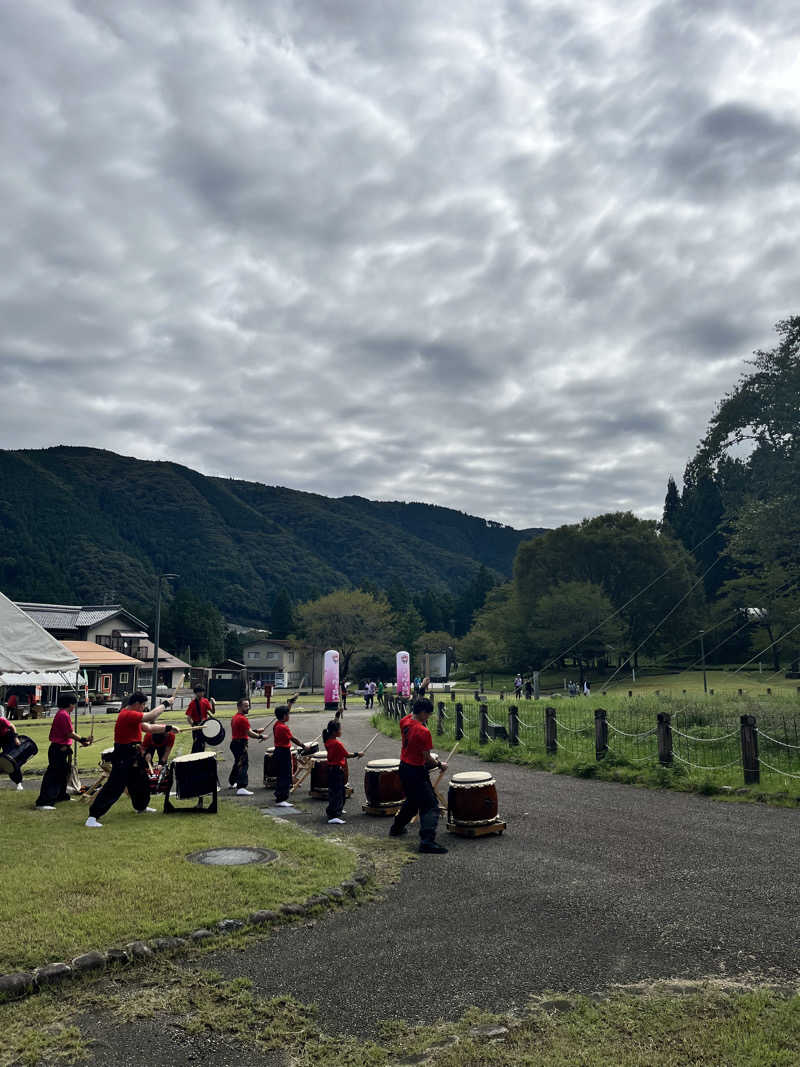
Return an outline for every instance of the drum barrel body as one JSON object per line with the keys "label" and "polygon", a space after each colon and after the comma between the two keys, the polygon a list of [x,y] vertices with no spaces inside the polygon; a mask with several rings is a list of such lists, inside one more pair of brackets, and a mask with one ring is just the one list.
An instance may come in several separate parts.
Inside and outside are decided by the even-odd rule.
{"label": "drum barrel body", "polygon": [[327,793],[328,785],[328,767],[326,754],[315,754],[312,758],[312,762],[310,778],[310,788],[311,792],[323,792]]}
{"label": "drum barrel body", "polygon": [[31,758],[38,753],[38,747],[33,739],[26,735],[18,734],[19,743],[0,754],[0,773],[11,774],[16,772]]}
{"label": "drum barrel body", "polygon": [[[273,746],[265,751],[263,762],[263,783],[265,788],[274,788],[277,783],[277,772]],[[292,774],[294,778],[297,771],[298,761],[296,752],[293,748],[292,753]]]}
{"label": "drum barrel body", "polygon": [[393,808],[403,803],[405,799],[405,794],[399,771],[399,760],[379,760],[368,763],[365,769],[364,787],[367,803],[371,808]]}
{"label": "drum barrel body", "polygon": [[177,757],[171,764],[174,776],[177,795],[178,799],[191,799],[214,793],[217,788],[217,774],[216,755],[204,752]]}
{"label": "drum barrel body", "polygon": [[487,825],[496,821],[498,816],[498,800],[495,780],[489,774],[468,773],[454,776],[451,780],[448,792],[448,816],[455,824],[463,826],[474,826]]}

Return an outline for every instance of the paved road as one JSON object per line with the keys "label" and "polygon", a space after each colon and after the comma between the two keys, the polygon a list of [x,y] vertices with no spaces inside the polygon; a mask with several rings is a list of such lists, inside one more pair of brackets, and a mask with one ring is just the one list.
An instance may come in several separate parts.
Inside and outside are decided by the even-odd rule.
{"label": "paved road", "polygon": [[[726,804],[699,797],[552,775],[506,764],[493,764],[506,834],[474,840],[439,834],[450,849],[448,856],[419,856],[382,903],[332,915],[311,929],[295,925],[248,949],[215,953],[207,962],[227,974],[250,976],[258,990],[269,995],[285,992],[319,1005],[325,1027],[370,1035],[377,1021],[396,1015],[419,1021],[454,1016],[473,1003],[498,1011],[523,1004],[531,993],[547,989],[592,991],[619,982],[757,973],[777,977],[796,976],[798,965],[798,812],[750,804]],[[361,815],[363,771],[352,763],[355,793],[346,827],[327,827],[321,803],[302,795],[297,822],[323,833],[386,835],[387,821]],[[362,747],[373,733],[367,712],[346,712],[344,740],[350,749]],[[305,714],[292,719],[295,734],[309,738],[320,732],[325,717]],[[370,759],[397,754],[397,743],[381,737],[370,750]],[[481,761],[456,755],[452,770],[477,769]],[[259,788],[253,802],[263,805],[265,793]],[[401,839],[397,848],[413,848],[415,842]],[[261,772],[254,766],[253,781],[260,784]]]}

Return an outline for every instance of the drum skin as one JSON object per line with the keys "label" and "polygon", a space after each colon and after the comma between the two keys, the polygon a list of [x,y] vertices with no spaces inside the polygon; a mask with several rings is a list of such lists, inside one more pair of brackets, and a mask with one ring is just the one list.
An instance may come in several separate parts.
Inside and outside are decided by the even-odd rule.
{"label": "drum skin", "polygon": [[100,765],[102,769],[108,773],[110,773],[112,766],[114,749],[113,746],[105,749],[101,752]]}
{"label": "drum skin", "polygon": [[217,770],[216,757],[214,753],[202,752],[176,757],[171,763],[178,799],[191,799],[214,793],[217,787]]}
{"label": "drum skin", "polygon": [[498,800],[495,779],[487,772],[465,772],[452,776],[448,791],[448,815],[456,825],[469,826],[487,825],[497,820],[498,812]]}
{"label": "drum skin", "polygon": [[399,759],[383,759],[369,762],[365,768],[364,787],[367,803],[371,807],[375,808],[388,807],[396,807],[406,799],[399,773]]}
{"label": "drum skin", "polygon": [[[263,767],[263,783],[265,788],[273,788],[277,783],[277,774],[274,756],[274,747],[266,750],[264,754]],[[292,775],[295,776],[297,771],[298,763],[296,751],[292,749]]]}
{"label": "drum skin", "polygon": [[38,753],[38,747],[31,737],[26,735],[18,734],[19,744],[0,754],[0,773],[9,774],[16,772],[31,758]]}
{"label": "drum skin", "polygon": [[224,726],[220,721],[213,717],[209,717],[204,723],[201,732],[205,740],[206,744],[213,746],[219,745],[224,741],[226,734]]}
{"label": "drum skin", "polygon": [[[310,780],[310,790],[313,792],[326,792],[328,788],[328,774],[327,753],[317,753],[312,756],[312,762]],[[345,763],[344,774],[344,780],[346,784],[349,779],[349,768]]]}

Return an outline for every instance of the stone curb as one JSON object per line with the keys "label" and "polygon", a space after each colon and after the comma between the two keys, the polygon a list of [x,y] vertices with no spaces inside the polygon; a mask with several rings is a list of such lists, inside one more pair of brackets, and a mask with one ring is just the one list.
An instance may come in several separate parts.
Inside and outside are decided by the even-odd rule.
{"label": "stone curb", "polygon": [[212,929],[197,929],[183,936],[159,937],[146,942],[141,940],[131,941],[122,948],[116,947],[105,951],[91,950],[75,957],[69,963],[60,961],[48,963],[33,970],[0,974],[0,1003],[20,999],[64,981],[98,973],[109,967],[122,966],[151,959],[157,955],[180,952],[192,944],[202,943],[246,928],[278,924],[303,916],[311,915],[319,909],[335,907],[357,897],[375,876],[374,862],[368,856],[360,856],[358,866],[353,876],[336,887],[331,887],[299,904],[284,903],[278,910],[261,910],[252,912],[246,919],[226,918],[219,920]]}

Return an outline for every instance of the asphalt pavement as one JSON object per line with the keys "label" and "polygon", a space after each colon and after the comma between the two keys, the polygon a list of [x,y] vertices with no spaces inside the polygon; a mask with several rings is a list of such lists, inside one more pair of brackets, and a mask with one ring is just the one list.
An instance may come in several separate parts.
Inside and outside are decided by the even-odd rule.
{"label": "asphalt pavement", "polygon": [[[378,1021],[397,1016],[417,1022],[456,1016],[472,1004],[497,1012],[523,1006],[530,995],[546,990],[596,991],[614,984],[653,980],[758,975],[774,980],[796,980],[798,969],[798,812],[755,804],[723,803],[699,796],[559,776],[455,754],[451,771],[488,768],[496,775],[500,813],[509,826],[503,835],[467,840],[440,830],[439,839],[451,849],[446,856],[419,855],[380,902],[332,913],[315,924],[282,927],[266,941],[206,956],[203,962],[230,977],[244,975],[265,995],[288,994],[319,1005],[321,1022],[329,1030],[371,1035]],[[355,788],[344,827],[327,826],[323,802],[310,799],[305,784],[298,792],[298,812],[287,817],[306,828],[345,839],[354,833],[387,836],[390,820],[363,815],[363,764],[351,760],[351,783]],[[345,713],[343,739],[349,750],[362,748],[374,733],[367,711],[352,709]],[[257,795],[236,802],[269,806],[272,797],[261,788],[260,745],[251,742],[251,784]],[[294,734],[308,740],[320,732],[327,715],[293,715]],[[380,736],[367,758],[398,755],[398,742]],[[399,849],[416,849],[411,835],[392,842]],[[220,767],[220,782],[226,782],[229,764]]]}

